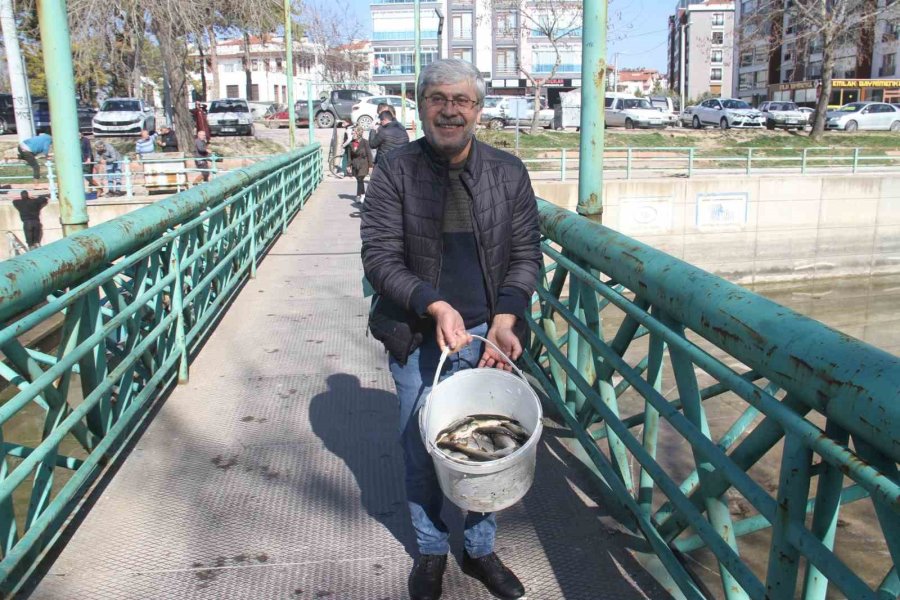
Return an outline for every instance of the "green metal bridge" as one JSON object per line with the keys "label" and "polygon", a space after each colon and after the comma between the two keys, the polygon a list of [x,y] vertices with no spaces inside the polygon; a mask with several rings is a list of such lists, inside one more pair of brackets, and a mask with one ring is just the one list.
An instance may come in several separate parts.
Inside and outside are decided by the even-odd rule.
{"label": "green metal bridge", "polygon": [[[4,454],[0,472],[0,574],[7,593],[22,586],[35,598],[306,598],[403,598],[410,557],[390,379],[378,344],[365,336],[366,301],[361,297],[358,222],[346,182],[322,182],[320,147],[314,145],[247,168],[0,264],[1,374],[12,386],[0,411]],[[895,598],[899,590],[896,568],[900,539],[897,423],[900,360],[587,219],[540,201],[546,269],[528,320],[532,336],[525,363],[552,416],[541,451],[536,485],[520,505],[501,514],[500,552],[522,573],[532,598],[724,597],[729,598]],[[843,552],[839,514],[863,523],[868,552]],[[481,598],[472,581],[452,570],[447,598]],[[56,339],[28,334],[56,324]],[[38,436],[22,434],[28,421],[40,423]]]}

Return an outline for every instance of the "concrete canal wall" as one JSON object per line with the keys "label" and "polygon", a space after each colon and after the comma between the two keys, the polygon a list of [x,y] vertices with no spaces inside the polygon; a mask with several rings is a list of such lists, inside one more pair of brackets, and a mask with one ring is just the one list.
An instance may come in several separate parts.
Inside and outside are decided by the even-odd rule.
{"label": "concrete canal wall", "polygon": [[[751,283],[900,273],[900,175],[844,175],[736,176],[683,179],[611,180],[604,183],[603,224],[734,282]],[[537,195],[573,211],[577,203],[577,183],[545,182],[533,182]]]}

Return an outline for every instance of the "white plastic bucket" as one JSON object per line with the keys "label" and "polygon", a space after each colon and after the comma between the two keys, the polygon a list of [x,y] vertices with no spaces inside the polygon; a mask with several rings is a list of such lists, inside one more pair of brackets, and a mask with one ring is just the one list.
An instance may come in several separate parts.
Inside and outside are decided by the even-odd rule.
{"label": "white plastic bucket", "polygon": [[[509,507],[521,499],[533,484],[537,446],[542,430],[542,411],[540,401],[520,370],[491,342],[479,336],[472,336],[492,346],[512,367],[518,375],[492,368],[469,369],[457,373],[438,383],[440,372],[450,351],[445,349],[440,360],[431,392],[419,414],[420,432],[426,448],[433,460],[440,487],[446,496],[455,504],[464,509],[479,512],[493,512]],[[512,454],[494,461],[480,462],[452,458],[436,446],[436,435],[456,420],[476,414],[496,414],[515,419],[527,430],[530,436],[526,443]]]}

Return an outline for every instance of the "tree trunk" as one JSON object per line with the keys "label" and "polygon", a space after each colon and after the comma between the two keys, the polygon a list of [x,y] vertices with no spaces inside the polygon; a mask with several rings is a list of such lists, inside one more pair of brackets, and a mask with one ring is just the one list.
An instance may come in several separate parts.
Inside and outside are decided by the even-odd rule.
{"label": "tree trunk", "polygon": [[541,106],[540,97],[541,90],[543,89],[543,83],[547,80],[535,80],[535,94],[533,106],[533,115],[530,130],[530,135],[536,135],[539,128],[539,114]]}
{"label": "tree trunk", "polygon": [[211,77],[212,81],[211,83],[212,93],[207,96],[207,100],[212,100],[219,99],[221,95],[218,66],[217,41],[213,27],[208,27],[208,33]]}
{"label": "tree trunk", "polygon": [[243,34],[244,40],[244,49],[243,63],[245,74],[245,82],[246,88],[245,93],[245,97],[248,102],[252,100],[251,90],[252,88],[252,77],[250,51],[250,37],[249,32],[245,31]]}
{"label": "tree trunk", "polygon": [[197,43],[200,59],[201,94],[201,102],[207,102],[208,98],[207,93],[206,64],[206,59],[203,48],[202,36],[197,36]]}
{"label": "tree trunk", "polygon": [[153,22],[154,32],[158,40],[162,60],[168,73],[171,91],[174,127],[179,149],[187,155],[192,155],[194,146],[193,139],[195,125],[187,104],[188,85],[185,69],[187,51],[183,42],[184,36],[179,32],[173,31],[171,23],[159,23]]}
{"label": "tree trunk", "polygon": [[824,134],[827,109],[830,98],[832,87],[832,82],[833,68],[835,61],[835,50],[836,40],[827,27],[823,32],[823,54],[821,84],[821,90],[816,105],[815,120],[810,135],[813,140],[821,140]]}
{"label": "tree trunk", "polygon": [[143,37],[140,32],[135,32],[134,47],[133,66],[131,80],[131,96],[139,98],[143,98],[142,89],[142,72],[141,65],[142,53]]}

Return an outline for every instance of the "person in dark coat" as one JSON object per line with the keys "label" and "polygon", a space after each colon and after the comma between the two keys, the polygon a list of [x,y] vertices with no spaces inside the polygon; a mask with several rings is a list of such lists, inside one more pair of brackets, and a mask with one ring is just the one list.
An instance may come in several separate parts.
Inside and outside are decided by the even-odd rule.
{"label": "person in dark coat", "polygon": [[167,125],[163,124],[160,129],[160,134],[157,139],[157,142],[160,147],[161,152],[178,152],[178,142],[174,131]]}
{"label": "person in dark coat", "polygon": [[365,187],[364,180],[373,166],[372,153],[368,142],[364,137],[360,128],[354,128],[353,139],[348,147],[350,159],[351,172],[357,181],[357,192],[356,201],[362,203],[365,199]]}
{"label": "person in dark coat", "polygon": [[93,176],[94,170],[93,150],[90,137],[86,134],[79,132],[83,172],[85,183],[93,188],[99,187]]}
{"label": "person in dark coat", "polygon": [[379,114],[380,127],[376,130],[372,130],[369,142],[371,148],[378,150],[375,159],[374,164],[379,164],[382,159],[387,153],[395,148],[405,145],[410,142],[408,133],[405,129],[396,119],[390,111],[384,111]]}
{"label": "person in dark coat", "polygon": [[[369,330],[385,347],[400,406],[399,436],[403,452],[407,501],[419,553],[407,582],[411,600],[439,599],[450,546],[448,529],[441,517],[443,498],[432,459],[422,442],[417,415],[429,393],[443,350],[452,350],[444,378],[465,369],[479,367],[511,369],[496,351],[472,340],[473,334],[487,338],[514,361],[522,355],[525,316],[538,281],[542,258],[537,205],[527,169],[519,158],[478,141],[474,135],[487,87],[477,67],[465,61],[445,58],[423,67],[417,85],[417,106],[425,137],[387,152],[373,172],[361,221],[362,261],[366,277],[376,293],[369,319]],[[493,553],[497,524],[492,513],[467,512],[464,525],[463,572],[481,581],[496,598],[521,598],[526,590],[513,572]]]}
{"label": "person in dark coat", "polygon": [[42,238],[42,224],[40,218],[40,212],[48,204],[48,199],[44,196],[39,196],[31,199],[27,191],[22,190],[19,200],[13,200],[13,206],[18,212],[22,221],[25,238],[29,250],[40,247]]}

